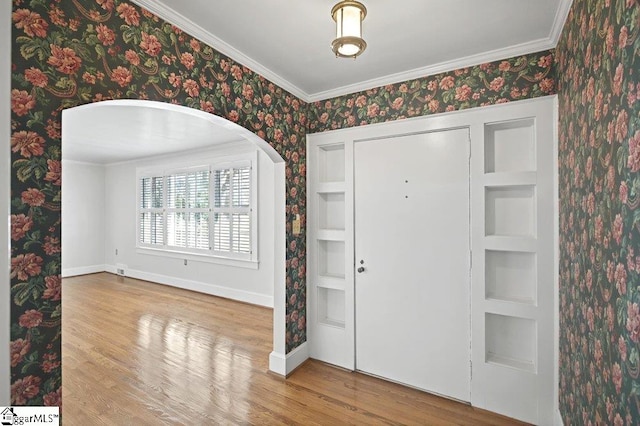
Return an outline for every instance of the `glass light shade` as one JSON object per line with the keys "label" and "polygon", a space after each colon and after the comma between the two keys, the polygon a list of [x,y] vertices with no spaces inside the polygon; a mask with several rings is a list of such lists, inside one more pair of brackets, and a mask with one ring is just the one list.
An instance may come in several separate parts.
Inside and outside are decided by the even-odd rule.
{"label": "glass light shade", "polygon": [[354,58],[361,54],[366,48],[366,43],[362,38],[362,22],[366,15],[366,8],[360,2],[344,0],[335,5],[332,10],[332,16],[336,24],[336,38],[332,43],[332,49],[337,57],[345,57]]}

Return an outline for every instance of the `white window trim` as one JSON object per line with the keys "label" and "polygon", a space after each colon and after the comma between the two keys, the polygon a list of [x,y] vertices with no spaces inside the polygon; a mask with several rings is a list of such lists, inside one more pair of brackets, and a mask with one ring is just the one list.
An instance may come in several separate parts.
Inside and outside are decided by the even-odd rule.
{"label": "white window trim", "polygon": [[[259,264],[258,249],[259,245],[258,236],[258,151],[253,151],[248,153],[203,159],[195,161],[175,163],[156,166],[139,167],[136,171],[136,252],[140,254],[166,257],[238,267],[253,269],[258,269]],[[163,176],[163,205],[166,206],[166,176],[173,174],[196,171],[206,169],[212,171],[245,165],[251,166],[250,216],[251,236],[251,252],[248,256],[241,253],[231,253],[211,250],[207,251],[172,246],[168,246],[167,231],[167,226],[164,222],[163,247],[140,242],[140,216],[141,178]],[[210,181],[210,208],[206,210],[212,215],[214,211],[213,204],[214,197],[212,184]],[[210,241],[212,241],[213,227],[210,225]],[[164,207],[158,210],[165,212],[165,223],[167,209]]]}

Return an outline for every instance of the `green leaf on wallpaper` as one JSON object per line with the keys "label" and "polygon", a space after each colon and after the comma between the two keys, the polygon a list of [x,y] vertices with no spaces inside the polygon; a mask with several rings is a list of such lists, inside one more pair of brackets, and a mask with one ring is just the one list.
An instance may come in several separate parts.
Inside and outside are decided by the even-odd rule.
{"label": "green leaf on wallpaper", "polygon": [[32,292],[32,285],[28,282],[22,282],[12,286],[11,290],[14,295],[14,304],[18,306],[22,306],[29,299]]}
{"label": "green leaf on wallpaper", "polygon": [[128,44],[133,41],[134,41],[135,44],[136,35],[136,31],[132,28],[126,25],[122,25],[124,26],[121,26],[121,34],[124,42]]}
{"label": "green leaf on wallpaper", "polygon": [[632,226],[634,226],[639,223],[640,223],[640,209],[636,209],[634,210],[633,221]]}
{"label": "green leaf on wallpaper", "polygon": [[104,47],[100,44],[96,44],[94,48],[96,52],[98,55],[98,59],[105,57],[105,52]]}
{"label": "green leaf on wallpaper", "polygon": [[160,43],[164,46],[168,46],[169,44],[169,39],[167,39],[166,35],[160,30],[162,29],[155,29],[157,30],[153,31],[153,35],[155,35]]}
{"label": "green leaf on wallpaper", "polygon": [[100,44],[100,42],[96,34],[90,34],[84,39],[87,45],[92,46],[94,46]]}
{"label": "green leaf on wallpaper", "polygon": [[30,368],[33,367],[37,367],[39,363],[38,361],[39,355],[38,357],[38,352],[37,350],[33,352],[32,352],[25,356],[22,363],[23,365],[21,370],[23,374],[27,374]]}
{"label": "green leaf on wallpaper", "polygon": [[18,160],[14,163],[14,167],[16,167],[16,163],[20,162],[22,164],[18,168],[16,172],[16,176],[20,182],[24,182],[28,180],[32,175],[33,169],[31,165],[28,160]]}
{"label": "green leaf on wallpaper", "polygon": [[39,6],[45,9],[47,9],[47,1],[43,0],[31,0],[30,3],[29,2],[31,8],[36,8]]}
{"label": "green leaf on wallpaper", "polygon": [[626,322],[626,318],[625,314],[627,308],[623,299],[619,297],[616,301],[617,321],[619,326],[623,326]]}
{"label": "green leaf on wallpaper", "polygon": [[21,45],[19,50],[21,55],[24,59],[29,59],[36,56],[38,60],[42,61],[46,58],[48,54],[46,49],[39,40],[23,36],[16,37],[16,42]]}
{"label": "green leaf on wallpaper", "polygon": [[69,47],[73,49],[76,53],[79,56],[85,61],[91,61],[92,59],[90,55],[90,51],[86,44],[82,41],[75,39],[74,39],[69,43]]}
{"label": "green leaf on wallpaper", "polygon": [[43,124],[43,111],[38,111],[29,115],[31,117],[27,122],[27,127],[31,128],[36,124]]}
{"label": "green leaf on wallpaper", "polygon": [[91,88],[90,87],[80,86],[82,87],[78,88],[77,94],[80,99],[84,101],[90,101],[92,98]]}
{"label": "green leaf on wallpaper", "polygon": [[61,304],[58,304],[54,310],[51,314],[51,318],[60,318],[61,316]]}

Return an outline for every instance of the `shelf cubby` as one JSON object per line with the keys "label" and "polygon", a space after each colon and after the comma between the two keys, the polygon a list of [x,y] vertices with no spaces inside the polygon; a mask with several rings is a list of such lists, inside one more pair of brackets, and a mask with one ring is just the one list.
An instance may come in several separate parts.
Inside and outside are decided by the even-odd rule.
{"label": "shelf cubby", "polygon": [[322,324],[340,328],[344,328],[345,324],[345,293],[341,290],[323,287],[317,287],[317,292],[318,322]]}
{"label": "shelf cubby", "polygon": [[486,298],[518,303],[535,304],[536,300],[537,278],[536,273],[537,269],[535,253],[505,251],[487,250],[485,253],[485,284]]}
{"label": "shelf cubby", "polygon": [[318,240],[318,275],[333,278],[345,279],[345,245],[344,241],[323,240]]}
{"label": "shelf cubby", "polygon": [[485,362],[534,373],[536,372],[536,342],[537,328],[535,320],[491,313],[485,313]]}
{"label": "shelf cubby", "polygon": [[345,153],[344,144],[335,144],[333,145],[324,145],[318,147],[318,172],[319,182],[344,182],[345,178]]}
{"label": "shelf cubby", "polygon": [[489,123],[485,125],[485,173],[524,171],[532,171],[536,170],[535,161],[536,157],[535,152],[535,120],[531,118],[522,119],[495,123]]}
{"label": "shelf cubby", "polygon": [[535,216],[535,186],[531,185],[522,185],[520,186],[511,186],[485,187],[485,235],[489,236],[494,235],[507,236],[536,237]]}
{"label": "shelf cubby", "polygon": [[335,193],[318,193],[318,213],[319,229],[345,230],[345,194],[337,192]]}

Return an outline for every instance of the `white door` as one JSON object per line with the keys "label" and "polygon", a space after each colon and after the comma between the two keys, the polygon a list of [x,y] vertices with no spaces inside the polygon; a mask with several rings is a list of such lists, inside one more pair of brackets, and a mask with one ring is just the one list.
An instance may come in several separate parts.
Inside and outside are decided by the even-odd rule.
{"label": "white door", "polygon": [[469,130],[464,128],[368,141],[356,142],[354,149],[356,294],[355,299],[356,369],[428,391],[464,401],[470,401],[470,287]]}

